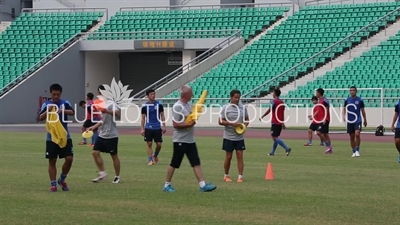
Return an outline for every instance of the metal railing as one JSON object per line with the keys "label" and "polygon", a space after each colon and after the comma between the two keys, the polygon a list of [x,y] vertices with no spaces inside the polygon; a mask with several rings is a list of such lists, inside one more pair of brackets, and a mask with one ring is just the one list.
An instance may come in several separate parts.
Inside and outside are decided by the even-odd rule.
{"label": "metal railing", "polygon": [[38,13],[42,12],[46,13],[51,12],[103,12],[106,14],[102,16],[100,19],[100,20],[104,20],[102,18],[104,17],[107,21],[109,18],[108,8],[97,8],[85,7],[81,7],[79,8],[39,8],[41,9],[25,8],[21,9],[21,13],[31,12],[32,13]]}
{"label": "metal railing", "polygon": [[181,39],[204,38],[227,38],[238,33],[239,30],[185,30],[163,31],[150,31],[128,32],[94,32],[89,34],[85,40],[135,40],[133,39],[139,40],[148,39],[146,40],[157,39]]}
{"label": "metal railing", "polygon": [[78,40],[79,40],[82,35],[82,33],[78,33],[66,41],[61,45],[57,48],[48,54],[44,57],[38,62],[32,66],[27,70],[9,83],[2,88],[0,90],[0,99],[10,90],[16,86],[28,77],[34,73],[44,65],[64,50],[71,46],[72,45]]}
{"label": "metal railing", "polygon": [[[257,106],[265,105],[269,105],[272,98],[241,98],[241,102],[246,105],[250,104]],[[384,108],[384,103],[391,100],[399,100],[395,97],[384,97],[362,97],[363,101],[367,102],[372,100],[380,102],[380,107]],[[310,98],[281,98],[281,100],[286,101],[297,101],[300,103],[295,103],[287,104],[290,106],[294,106],[301,107],[301,103],[306,102],[311,104]],[[228,98],[207,98],[206,100],[211,103],[207,104],[212,106],[213,104],[216,106],[220,106],[222,101],[222,104],[228,103],[231,100]],[[334,107],[338,105],[343,105],[344,99],[348,97],[348,95],[344,95],[340,97],[336,96],[337,97],[328,97],[329,101]],[[179,98],[157,98],[157,100],[165,106],[163,107],[171,107],[175,102],[179,100]],[[134,104],[141,105],[148,101],[147,99],[140,98],[134,98],[132,101]],[[191,102],[193,103],[197,102],[200,98],[192,98]],[[215,103],[219,101],[221,103]]]}
{"label": "metal railing", "polygon": [[185,5],[192,1],[193,0],[182,0],[181,3],[181,5]]}
{"label": "metal railing", "polygon": [[171,10],[177,9],[175,10],[190,9],[204,9],[231,8],[238,8],[259,7],[279,7],[288,6],[292,8],[292,13],[294,13],[295,5],[293,2],[288,1],[286,2],[282,2],[260,3],[244,3],[228,4],[206,5],[176,5],[154,6],[144,6],[126,7],[122,7],[121,6],[120,11],[135,11],[156,10],[168,10],[173,9]]}
{"label": "metal railing", "polygon": [[[155,90],[181,75],[195,66],[200,62],[214,54],[222,49],[223,49],[231,44],[231,42],[242,37],[241,30],[237,30],[237,32],[233,34],[229,37],[224,40],[220,43],[201,54],[192,60],[188,63],[177,69],[149,86],[135,94],[132,98],[141,98],[145,97],[145,94],[146,90],[150,89],[154,89]],[[220,62],[216,63],[217,64]]]}
{"label": "metal railing", "polygon": [[54,0],[65,6],[71,8],[75,8],[75,5],[72,3],[66,0]]}
{"label": "metal railing", "polygon": [[[388,2],[393,2],[393,0],[312,0],[308,1],[305,1],[305,6],[322,5],[327,5],[336,4],[340,3],[341,5],[346,4],[352,4],[369,3]],[[312,4],[312,3],[316,3],[317,4]]]}
{"label": "metal railing", "polygon": [[[319,58],[327,58],[327,53],[331,60],[331,67],[333,59],[332,54],[336,54],[334,50],[336,47],[345,46],[341,44],[349,43],[345,41],[352,43],[353,38],[360,38],[358,35],[364,32],[368,32],[368,37],[371,31],[369,29],[378,23],[384,20],[386,23],[391,16],[396,15],[400,12],[400,7],[385,15],[358,30],[339,41],[329,46],[323,50],[317,53],[287,70],[258,86],[252,90],[244,94],[243,97],[250,96],[259,96],[259,92],[263,90],[268,89],[272,86],[277,85],[282,81],[286,80],[290,77],[295,77],[294,84],[296,87],[296,78],[298,75],[298,69],[305,66],[314,70],[316,63],[318,63]],[[367,43],[368,45],[368,38]]]}

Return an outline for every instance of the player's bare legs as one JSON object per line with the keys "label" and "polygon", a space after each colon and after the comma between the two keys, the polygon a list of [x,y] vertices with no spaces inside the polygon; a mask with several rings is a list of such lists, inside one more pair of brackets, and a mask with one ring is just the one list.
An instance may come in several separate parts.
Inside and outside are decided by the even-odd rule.
{"label": "player's bare legs", "polygon": [[65,161],[62,167],[62,174],[67,175],[69,172],[72,166],[73,161],[73,157],[71,156],[67,156],[69,157],[65,157]]}
{"label": "player's bare legs", "polygon": [[49,159],[48,171],[50,180],[52,182],[54,181],[55,183],[56,179],[57,170],[56,166],[57,158],[52,158],[54,159]]}
{"label": "player's bare legs", "polygon": [[175,171],[175,168],[171,166],[169,166],[167,172],[166,182],[167,182],[171,183],[173,175]]}
{"label": "player's bare legs", "polygon": [[[83,138],[81,142],[80,141],[79,145],[86,145],[87,143],[87,142],[86,138]],[[87,129],[87,128],[82,126],[82,130],[81,128],[82,133],[86,131]]]}
{"label": "player's bare legs", "polygon": [[229,175],[230,167],[233,153],[231,152],[227,152],[226,150],[226,155],[224,163],[224,173],[225,171],[224,180],[226,182],[230,182],[232,181]]}
{"label": "player's bare legs", "polygon": [[94,160],[99,172],[99,176],[91,181],[96,182],[103,180],[105,180],[107,177],[107,175],[105,171],[104,164],[103,160],[100,154],[100,151],[92,151],[92,153]]}
{"label": "player's bare legs", "polygon": [[[194,166],[193,169],[195,175],[199,183],[200,185],[200,183],[204,183],[205,184],[204,178],[203,177],[203,173],[200,165],[196,165],[198,166]],[[213,189],[214,190],[216,187]]]}
{"label": "player's bare legs", "polygon": [[113,159],[113,164],[115,172],[115,177],[113,181],[113,183],[120,183],[120,160],[118,156],[119,155],[111,155],[112,161]]}
{"label": "player's bare legs", "polygon": [[148,161],[149,159],[148,165],[154,165],[153,156],[152,146],[152,142],[147,142],[147,149]]}
{"label": "player's bare legs", "polygon": [[239,176],[237,182],[241,183],[242,181],[243,183],[243,178],[244,164],[243,155],[243,151],[237,150],[236,151],[237,164],[238,170],[238,174]]}
{"label": "player's bare legs", "polygon": [[154,151],[153,157],[154,163],[157,164],[158,162],[158,156],[161,150],[162,146],[162,142],[156,142],[155,153]]}
{"label": "player's bare legs", "polygon": [[355,138],[355,133],[351,133],[350,135],[349,133],[350,140],[350,144],[352,149],[354,150],[356,145]]}
{"label": "player's bare legs", "polygon": [[398,163],[400,163],[400,138],[396,138],[395,141],[395,145],[398,152],[399,152]]}

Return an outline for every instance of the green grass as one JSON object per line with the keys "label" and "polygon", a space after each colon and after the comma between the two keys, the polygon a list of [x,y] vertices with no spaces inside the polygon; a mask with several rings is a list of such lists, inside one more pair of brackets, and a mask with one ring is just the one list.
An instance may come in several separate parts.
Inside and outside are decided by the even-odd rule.
{"label": "green grass", "polygon": [[[165,193],[161,191],[165,179],[166,171],[172,152],[171,137],[165,137],[165,144],[160,157],[160,165],[148,166],[143,140],[140,136],[121,136],[119,149],[122,166],[122,184],[111,184],[111,180],[100,184],[92,184],[90,180],[96,176],[96,170],[89,147],[75,145],[75,160],[67,181],[71,190],[67,192],[50,193],[47,172],[47,164],[44,158],[44,134],[0,132],[0,225],[34,224],[43,225],[52,224],[94,225],[103,224],[121,225],[164,224],[210,224],[215,225],[272,224],[297,224],[302,225],[319,224],[385,224],[400,224],[400,166],[396,161],[397,154],[392,143],[363,143],[361,158],[351,158],[347,142],[335,142],[335,154],[325,156],[323,147],[303,147],[301,141],[286,141],[293,149],[291,156],[285,157],[282,149],[278,149],[275,157],[266,157],[271,144],[270,139],[246,139],[245,166],[244,183],[222,183],[224,153],[220,150],[221,138],[210,138],[198,137],[197,140],[206,181],[212,181],[219,186],[215,192],[207,193],[199,193],[197,182],[186,159],[180,169],[176,171],[173,181],[176,193]],[[272,162],[276,180],[272,181],[264,181],[266,164]],[[108,173],[112,175],[111,158],[107,155],[103,155]],[[237,175],[236,164],[234,160],[231,174],[234,179]],[[74,143],[79,142],[79,135],[74,135]]]}

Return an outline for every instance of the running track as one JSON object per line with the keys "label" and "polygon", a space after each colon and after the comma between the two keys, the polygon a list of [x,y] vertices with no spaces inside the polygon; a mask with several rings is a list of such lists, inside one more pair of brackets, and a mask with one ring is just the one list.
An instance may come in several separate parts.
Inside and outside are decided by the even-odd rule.
{"label": "running track", "polygon": [[[45,132],[44,124],[41,126],[24,126],[4,125],[0,125],[0,131],[21,132]],[[200,127],[195,129],[195,135],[198,137],[220,137],[222,134],[222,128],[204,128]],[[281,136],[281,137],[285,139],[300,140],[305,140],[307,136],[306,131],[294,130],[283,130]],[[254,129],[248,128],[245,134],[246,138],[269,138],[269,129]],[[374,142],[393,142],[393,136],[391,135],[384,136],[378,137],[373,134],[367,133],[363,133],[363,141]],[[140,129],[136,127],[119,127],[120,134],[140,135]],[[349,139],[347,134],[330,134],[333,140],[343,140],[347,141]],[[82,128],[78,127],[70,127],[70,131],[74,133],[80,133]],[[166,135],[171,137],[173,128],[168,126]]]}

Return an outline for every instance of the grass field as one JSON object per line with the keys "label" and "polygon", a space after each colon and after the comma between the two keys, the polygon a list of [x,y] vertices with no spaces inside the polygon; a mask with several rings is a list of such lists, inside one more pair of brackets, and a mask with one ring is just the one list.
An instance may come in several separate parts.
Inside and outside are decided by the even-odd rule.
{"label": "grass field", "polygon": [[[161,190],[165,180],[166,171],[172,152],[171,137],[165,137],[165,144],[160,157],[160,164],[153,166],[147,166],[147,159],[142,138],[137,136],[121,136],[119,149],[122,166],[121,184],[111,184],[111,180],[98,184],[91,183],[91,179],[97,175],[90,147],[74,145],[75,160],[67,181],[70,188],[69,192],[50,193],[47,171],[47,163],[44,157],[44,133],[24,133],[0,132],[0,225],[34,224],[42,225],[53,224],[111,224],[115,225],[130,224],[138,225],[185,224],[239,225],[248,224],[297,224],[302,225],[319,224],[358,224],[400,224],[400,169],[397,161],[397,154],[392,143],[363,143],[361,151],[362,158],[352,158],[347,142],[335,142],[333,155],[325,155],[323,146],[303,147],[303,141],[286,141],[293,149],[291,156],[285,157],[282,149],[278,149],[275,157],[266,157],[272,142],[268,139],[246,139],[245,166],[244,183],[222,183],[224,152],[220,151],[221,137],[213,138],[198,137],[197,140],[206,181],[211,181],[219,187],[214,193],[199,193],[198,184],[186,159],[180,169],[176,173],[172,183],[176,189],[176,193],[165,193]],[[272,181],[264,181],[266,164],[272,162],[276,180]],[[108,155],[103,155],[109,175],[113,175],[111,160]],[[235,179],[237,175],[235,160],[230,174]],[[74,143],[79,142],[79,135],[74,135]]]}

